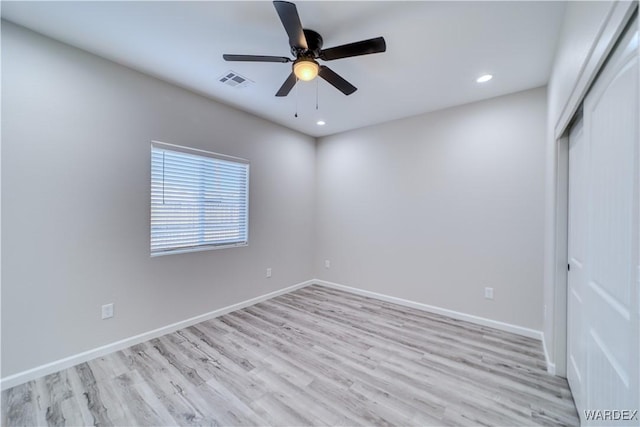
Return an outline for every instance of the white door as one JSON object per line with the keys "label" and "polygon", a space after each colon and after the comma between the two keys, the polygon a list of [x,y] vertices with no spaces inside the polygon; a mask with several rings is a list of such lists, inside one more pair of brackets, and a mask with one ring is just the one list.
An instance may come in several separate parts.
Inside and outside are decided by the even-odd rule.
{"label": "white door", "polygon": [[640,179],[639,157],[640,120],[639,97],[638,33],[637,18],[623,36],[584,100],[583,109],[583,123],[573,128],[570,137],[570,173],[569,256],[570,262],[568,306],[568,377],[581,418],[587,425],[640,425],[639,417],[632,412],[640,409],[639,273],[640,269],[639,193]]}
{"label": "white door", "polygon": [[568,256],[570,272],[568,276],[567,315],[567,377],[577,408],[584,407],[583,401],[585,352],[585,348],[583,336],[584,310],[583,298],[585,278],[586,243],[587,215],[587,181],[585,148],[583,126],[583,121],[581,117],[572,128],[569,137],[569,201],[568,205],[569,217]]}

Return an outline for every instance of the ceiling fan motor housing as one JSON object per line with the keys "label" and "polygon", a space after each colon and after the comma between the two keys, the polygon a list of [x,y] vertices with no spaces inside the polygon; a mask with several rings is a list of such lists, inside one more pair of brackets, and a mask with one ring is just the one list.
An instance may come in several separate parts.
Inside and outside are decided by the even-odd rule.
{"label": "ceiling fan motor housing", "polygon": [[292,53],[296,58],[303,57],[308,57],[315,58],[319,57],[323,44],[323,40],[320,34],[315,31],[308,29],[303,29],[304,34],[307,42],[307,49],[302,49],[291,46]]}

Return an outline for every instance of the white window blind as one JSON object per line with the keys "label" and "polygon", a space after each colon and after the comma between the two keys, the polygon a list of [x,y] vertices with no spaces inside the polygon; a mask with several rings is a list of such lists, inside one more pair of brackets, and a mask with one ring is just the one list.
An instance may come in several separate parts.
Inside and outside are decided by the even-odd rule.
{"label": "white window blind", "polygon": [[151,255],[246,245],[248,242],[248,200],[249,164],[245,160],[233,158],[233,160],[217,154],[162,143],[154,142],[152,146],[151,163]]}

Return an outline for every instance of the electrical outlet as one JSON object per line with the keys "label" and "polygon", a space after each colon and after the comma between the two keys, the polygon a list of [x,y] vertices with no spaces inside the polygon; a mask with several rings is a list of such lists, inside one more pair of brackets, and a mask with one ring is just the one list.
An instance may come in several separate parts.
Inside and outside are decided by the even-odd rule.
{"label": "electrical outlet", "polygon": [[113,302],[108,304],[102,305],[101,312],[103,321],[105,319],[112,318],[114,315],[114,306]]}
{"label": "electrical outlet", "polygon": [[326,269],[330,269],[331,265],[331,264],[330,260],[325,260],[325,267]]}
{"label": "electrical outlet", "polygon": [[490,287],[485,287],[485,290],[484,295],[486,299],[494,300],[494,289]]}
{"label": "electrical outlet", "polygon": [[266,271],[266,278],[270,278],[272,275],[272,268],[267,268]]}

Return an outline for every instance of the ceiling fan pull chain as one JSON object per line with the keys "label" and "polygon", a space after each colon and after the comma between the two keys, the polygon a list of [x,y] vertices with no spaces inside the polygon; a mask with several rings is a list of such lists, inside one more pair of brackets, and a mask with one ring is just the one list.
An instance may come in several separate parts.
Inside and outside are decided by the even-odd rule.
{"label": "ceiling fan pull chain", "polygon": [[316,110],[318,110],[318,103],[319,91],[318,89],[319,85],[319,81],[316,77]]}
{"label": "ceiling fan pull chain", "polygon": [[297,118],[298,116],[298,112],[297,114],[298,108],[298,79],[296,75],[295,93],[295,112],[294,117]]}

